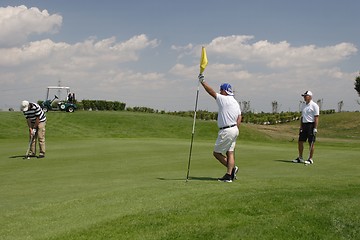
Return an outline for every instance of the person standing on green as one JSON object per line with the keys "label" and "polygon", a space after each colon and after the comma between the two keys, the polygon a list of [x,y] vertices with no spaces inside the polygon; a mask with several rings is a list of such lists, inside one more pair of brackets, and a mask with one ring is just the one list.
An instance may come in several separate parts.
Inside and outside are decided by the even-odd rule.
{"label": "person standing on green", "polygon": [[[319,120],[319,107],[312,99],[313,95],[311,91],[306,91],[303,95],[305,102],[302,107],[300,123],[299,135],[298,142],[298,150],[299,156],[292,162],[297,163],[313,164],[314,145],[316,138],[317,131]],[[305,142],[308,140],[310,148],[309,158],[304,161],[303,158],[304,142]]]}
{"label": "person standing on green", "polygon": [[236,141],[239,134],[239,129],[241,122],[241,110],[239,104],[234,97],[231,85],[229,83],[225,83],[221,84],[220,89],[220,93],[215,92],[205,81],[204,75],[200,74],[198,78],[200,82],[208,94],[213,97],[216,101],[219,108],[218,113],[218,117],[217,122],[219,130],[217,139],[214,148],[213,155],[220,163],[226,167],[226,174],[222,177],[217,180],[227,182],[232,182],[236,177],[236,173],[238,172],[238,168],[235,164],[235,157],[234,153],[235,149]]}

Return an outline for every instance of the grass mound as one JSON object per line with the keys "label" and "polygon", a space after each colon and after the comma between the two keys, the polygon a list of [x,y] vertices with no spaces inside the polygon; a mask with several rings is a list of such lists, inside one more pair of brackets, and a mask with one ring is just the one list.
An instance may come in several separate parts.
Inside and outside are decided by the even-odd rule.
{"label": "grass mound", "polygon": [[[97,138],[164,138],[189,139],[191,135],[193,119],[186,117],[180,117],[164,114],[148,114],[148,113],[100,111],[96,112],[79,111],[72,114],[61,112],[51,112],[47,113],[48,122],[47,129],[49,138],[64,138],[68,139]],[[360,140],[360,112],[346,112],[320,116],[319,133],[319,138],[334,139]],[[268,125],[242,124],[240,130],[240,139],[248,141],[290,141],[297,140],[299,121],[289,123],[273,125]],[[13,139],[27,137],[26,126],[22,113],[18,112],[0,112],[0,116],[2,120],[0,123],[1,131],[0,139],[15,138]],[[218,131],[217,126],[215,121],[196,120],[196,124],[195,133],[196,139],[214,140]]]}

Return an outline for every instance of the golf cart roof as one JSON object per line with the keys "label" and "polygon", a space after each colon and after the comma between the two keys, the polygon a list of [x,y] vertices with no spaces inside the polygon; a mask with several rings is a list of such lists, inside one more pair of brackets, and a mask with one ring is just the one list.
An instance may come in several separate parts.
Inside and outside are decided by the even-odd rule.
{"label": "golf cart roof", "polygon": [[56,86],[50,86],[46,88],[49,89],[70,89],[70,87],[66,87]]}

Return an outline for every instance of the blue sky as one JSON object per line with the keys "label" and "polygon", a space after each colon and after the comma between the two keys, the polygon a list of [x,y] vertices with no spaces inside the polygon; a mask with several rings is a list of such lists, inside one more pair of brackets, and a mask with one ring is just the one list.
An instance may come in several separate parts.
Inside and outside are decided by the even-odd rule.
{"label": "blue sky", "polygon": [[[144,106],[166,111],[193,110],[195,101],[201,46],[206,46],[209,63],[205,71],[206,81],[217,90],[222,82],[228,82],[235,88],[237,101],[249,101],[252,111],[271,112],[271,101],[278,101],[280,111],[297,111],[302,93],[310,89],[314,94],[314,100],[323,99],[323,109],[337,109],[339,101],[344,101],[344,110],[356,110],[360,108],[356,101],[359,97],[354,89],[354,80],[359,72],[359,56],[360,36],[357,19],[360,2],[355,0],[312,0],[297,1],[275,0],[171,1],[167,0],[99,1],[0,1],[0,109],[17,108],[22,99],[33,101],[44,100],[47,86],[57,85],[59,80],[63,85],[70,86],[79,99],[101,99],[125,102],[129,107]],[[216,103],[201,88],[199,99],[199,109],[216,111]]]}

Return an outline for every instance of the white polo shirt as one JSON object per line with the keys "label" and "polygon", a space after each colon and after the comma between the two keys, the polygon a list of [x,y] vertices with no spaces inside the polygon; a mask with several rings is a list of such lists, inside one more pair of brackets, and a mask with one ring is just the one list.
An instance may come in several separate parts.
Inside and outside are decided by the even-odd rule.
{"label": "white polo shirt", "polygon": [[315,122],[315,116],[319,116],[319,107],[315,102],[311,100],[308,104],[304,103],[302,107],[302,122],[305,123],[311,123]]}
{"label": "white polo shirt", "polygon": [[241,110],[239,104],[233,96],[227,96],[217,93],[216,96],[216,101],[219,107],[217,123],[219,128],[220,128],[237,124],[237,119],[240,114],[241,116]]}

